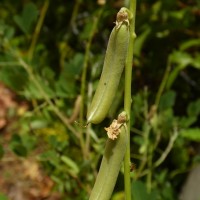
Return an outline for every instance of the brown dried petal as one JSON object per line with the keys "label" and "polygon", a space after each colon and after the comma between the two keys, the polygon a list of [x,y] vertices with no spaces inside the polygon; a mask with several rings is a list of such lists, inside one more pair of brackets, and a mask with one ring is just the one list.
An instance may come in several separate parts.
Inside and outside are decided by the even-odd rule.
{"label": "brown dried petal", "polygon": [[119,122],[115,119],[114,121],[113,119],[112,125],[111,123],[110,127],[106,128],[105,126],[105,129],[107,132],[108,137],[113,140],[116,139],[120,132],[120,128],[122,124],[118,123]]}

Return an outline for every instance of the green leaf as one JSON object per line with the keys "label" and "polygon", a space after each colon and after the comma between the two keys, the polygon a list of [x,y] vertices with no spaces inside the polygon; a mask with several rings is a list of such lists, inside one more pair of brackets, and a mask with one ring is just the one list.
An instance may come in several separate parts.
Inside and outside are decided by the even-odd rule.
{"label": "green leaf", "polygon": [[23,32],[27,34],[30,30],[32,24],[36,21],[38,14],[38,10],[34,3],[29,3],[27,4],[26,4],[22,11],[21,15],[16,15],[14,16],[14,20],[19,27],[20,27]]}
{"label": "green leaf", "polygon": [[180,71],[189,66],[193,67],[197,69],[200,69],[200,55],[198,54],[197,53],[196,57],[193,57],[188,53],[180,51],[174,51],[170,56],[170,60],[171,64],[174,63],[176,63],[177,64],[173,70],[170,74],[167,81],[166,88],[169,89],[177,77],[180,72]]}
{"label": "green leaf", "polygon": [[119,192],[118,192],[114,194],[111,200],[120,200],[125,199],[125,195],[123,191]]}
{"label": "green leaf", "polygon": [[14,15],[14,20],[15,22],[24,33],[27,33],[28,31],[24,25],[22,20],[20,16],[16,15],[15,17]]}
{"label": "green leaf", "polygon": [[[30,100],[33,99],[43,99],[44,97],[44,96],[32,81],[29,81],[26,85],[26,86],[23,92],[22,93],[26,98]],[[47,94],[49,98],[53,98],[56,97],[55,90],[53,86],[49,85],[48,81],[45,81],[41,78],[43,77],[37,76],[37,81],[40,85],[41,86],[43,91]]]}
{"label": "green leaf", "polygon": [[144,98],[143,93],[139,93],[135,95],[132,98],[134,103],[132,105],[132,109],[131,116],[133,119],[133,123],[137,122],[136,121],[136,118],[139,118],[143,120],[144,106]]}
{"label": "green leaf", "polygon": [[28,153],[26,148],[23,144],[22,140],[20,136],[16,134],[15,133],[12,137],[12,139],[9,146],[10,146],[10,147],[13,151],[13,152],[19,156],[25,157],[26,155],[27,157],[27,153]]}
{"label": "green leaf", "polygon": [[56,135],[52,135],[48,136],[48,141],[51,146],[51,147],[60,152],[64,151],[64,150],[67,146],[69,141],[68,140],[64,140],[60,141],[58,140],[58,136]]}
{"label": "green leaf", "polygon": [[188,128],[190,129],[185,129],[180,132],[180,135],[185,138],[192,141],[200,142],[200,128]]}
{"label": "green leaf", "polygon": [[195,69],[200,69],[200,54],[197,54],[195,58],[194,58],[192,63],[193,67],[197,68]]}
{"label": "green leaf", "polygon": [[149,25],[144,26],[145,29],[144,32],[141,33],[136,39],[134,45],[134,55],[139,57],[141,55],[141,51],[144,44],[144,43],[151,32],[151,29]]}
{"label": "green leaf", "polygon": [[22,144],[13,142],[12,143],[10,146],[14,153],[18,155],[19,156],[26,157],[27,155],[27,150]]}
{"label": "green leaf", "polygon": [[176,63],[180,65],[182,69],[184,68],[191,63],[192,63],[193,59],[190,54],[189,54],[185,52],[179,51],[174,51],[170,56],[170,60],[172,63]]}
{"label": "green leaf", "polygon": [[182,10],[174,11],[169,12],[169,16],[173,18],[178,20],[182,20],[184,18],[185,14],[186,11],[184,9],[180,9]]}
{"label": "green leaf", "polygon": [[42,70],[42,75],[44,79],[45,77],[45,80],[51,83],[51,82],[55,81],[55,74],[53,70],[49,67],[44,67]]}
{"label": "green leaf", "polygon": [[47,127],[48,123],[48,121],[46,119],[42,118],[35,118],[37,119],[33,119],[30,124],[30,127],[34,130],[35,129],[39,129]]}
{"label": "green leaf", "polygon": [[16,66],[6,66],[1,68],[0,79],[3,82],[12,89],[17,92],[19,92],[24,89],[25,85],[26,87],[28,77],[27,76],[26,72],[24,71],[25,70]]}
{"label": "green leaf", "polygon": [[77,164],[70,158],[66,156],[61,156],[61,160],[69,167],[71,168],[73,173],[76,175],[79,173],[79,168]]}
{"label": "green leaf", "polygon": [[178,51],[174,51],[170,56],[170,61],[172,63],[170,64],[175,63],[177,64],[173,70],[170,74],[167,81],[166,88],[169,89],[177,77],[180,71],[187,67],[189,65],[193,63],[193,59],[190,54],[186,53],[187,52]]}
{"label": "green leaf", "polygon": [[38,159],[43,162],[49,162],[51,165],[57,167],[55,168],[59,168],[60,164],[60,161],[59,156],[57,152],[53,150],[48,150],[50,151],[47,151],[43,153],[40,155],[39,155]]}
{"label": "green leaf", "polygon": [[190,116],[188,117],[184,116],[180,118],[179,121],[179,125],[183,128],[187,128],[196,122],[197,118],[196,116]]}
{"label": "green leaf", "polygon": [[23,134],[23,136],[21,138],[22,143],[24,147],[25,147],[27,151],[29,151],[33,150],[36,145],[37,141],[36,137],[32,136],[34,135],[27,134]]}
{"label": "green leaf", "polygon": [[60,97],[74,97],[76,94],[77,93],[76,80],[79,76],[81,72],[83,63],[83,55],[79,53],[78,53],[67,63],[65,63],[64,68],[60,75],[59,79],[56,83],[56,95]]}
{"label": "green leaf", "polygon": [[76,76],[77,76],[81,73],[82,69],[83,61],[84,57],[83,54],[79,53],[77,53],[69,62],[65,64],[64,71],[68,77],[72,76],[76,78]]}
{"label": "green leaf", "polygon": [[176,93],[174,91],[170,90],[171,91],[168,91],[162,95],[160,100],[159,109],[160,110],[162,111],[172,107],[174,106],[176,97]]}
{"label": "green leaf", "polygon": [[93,27],[93,23],[94,22],[90,21],[87,23],[86,24],[84,27],[83,32],[82,30],[80,35],[79,38],[81,41],[84,40],[88,39],[90,36],[91,31]]}
{"label": "green leaf", "polygon": [[182,68],[181,65],[177,65],[179,66],[176,66],[172,72],[170,74],[167,81],[166,85],[166,89],[170,89],[172,85],[177,77]]}
{"label": "green leaf", "polygon": [[144,138],[141,136],[136,135],[133,137],[133,141],[137,144],[141,146],[143,143],[144,145]]}
{"label": "green leaf", "polygon": [[148,196],[145,185],[140,181],[134,181],[132,185],[132,188],[133,192],[132,192],[134,195],[132,198],[136,200],[145,200],[149,199],[147,198]]}
{"label": "green leaf", "polygon": [[169,108],[163,111],[158,114],[158,126],[160,129],[164,138],[166,136],[168,137],[173,127],[175,119],[173,111],[171,108]]}
{"label": "green leaf", "polygon": [[4,24],[4,22],[2,21],[0,21],[0,34],[2,38],[2,36],[9,40],[14,36],[15,31],[14,27]]}
{"label": "green leaf", "polygon": [[190,158],[189,157],[188,150],[187,148],[183,148],[183,144],[180,144],[180,141],[179,144],[178,143],[177,145],[178,141],[175,146],[173,148],[170,154],[170,158],[172,163],[173,163],[173,166],[176,166],[177,169],[182,169],[186,168],[188,162]]}
{"label": "green leaf", "polygon": [[198,116],[200,113],[200,99],[198,99],[195,101],[190,103],[187,109],[187,112],[189,116]]}
{"label": "green leaf", "polygon": [[132,186],[132,195],[133,193],[132,199],[137,200],[156,200],[158,197],[158,193],[155,191],[150,192],[152,193],[148,193],[145,185],[142,181],[133,181]]}
{"label": "green leaf", "polygon": [[182,43],[180,47],[180,51],[181,49],[182,51],[192,47],[195,46],[200,46],[200,39],[190,39],[192,40],[187,40]]}

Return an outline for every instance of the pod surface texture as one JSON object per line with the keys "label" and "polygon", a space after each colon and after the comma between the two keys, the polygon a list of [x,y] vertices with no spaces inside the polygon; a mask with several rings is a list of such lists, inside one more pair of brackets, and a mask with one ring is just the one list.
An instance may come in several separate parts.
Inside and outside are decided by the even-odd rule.
{"label": "pod surface texture", "polygon": [[89,200],[110,200],[113,191],[115,186],[116,182],[121,166],[125,153],[127,145],[128,139],[128,138],[125,126],[120,127],[121,131],[121,132],[118,138],[115,140],[108,139],[106,143],[105,151],[104,154],[96,181],[91,194]]}
{"label": "pod surface texture", "polygon": [[101,122],[106,116],[110,108],[116,94],[122,73],[124,68],[127,52],[129,40],[129,28],[127,24],[123,23],[118,29],[116,25],[113,29],[110,36],[104,62],[103,68],[99,82],[91,104],[88,109],[87,116],[87,123],[92,123],[97,124]]}

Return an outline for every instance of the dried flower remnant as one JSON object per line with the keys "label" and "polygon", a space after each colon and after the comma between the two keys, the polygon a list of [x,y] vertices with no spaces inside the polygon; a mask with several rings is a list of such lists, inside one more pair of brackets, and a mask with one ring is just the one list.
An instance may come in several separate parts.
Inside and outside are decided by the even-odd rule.
{"label": "dried flower remnant", "polygon": [[104,128],[107,132],[108,137],[113,140],[117,139],[117,137],[120,133],[120,127],[127,121],[126,112],[123,112],[118,115],[118,119],[116,120],[115,118],[109,127],[106,127]]}

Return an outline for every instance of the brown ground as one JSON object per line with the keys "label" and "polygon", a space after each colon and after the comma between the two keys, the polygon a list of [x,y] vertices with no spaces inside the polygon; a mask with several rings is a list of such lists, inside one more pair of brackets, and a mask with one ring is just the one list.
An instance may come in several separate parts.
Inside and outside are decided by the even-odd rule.
{"label": "brown ground", "polygon": [[30,156],[23,158],[17,156],[10,150],[9,146],[9,140],[11,137],[12,133],[9,132],[9,127],[13,120],[18,120],[15,118],[10,120],[9,116],[8,111],[12,108],[16,109],[19,114],[27,109],[27,104],[15,101],[15,94],[1,83],[0,84],[0,141],[4,148],[4,154],[2,159],[0,159],[0,194],[4,194],[11,200],[44,200],[42,199],[51,200],[61,200],[60,195],[52,191],[54,184],[52,180],[42,171],[38,163],[35,158],[36,157],[36,153]]}

